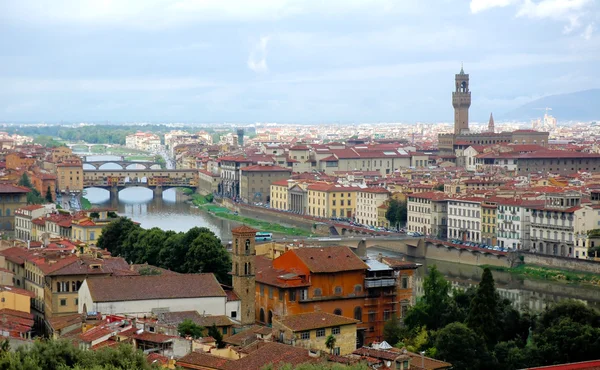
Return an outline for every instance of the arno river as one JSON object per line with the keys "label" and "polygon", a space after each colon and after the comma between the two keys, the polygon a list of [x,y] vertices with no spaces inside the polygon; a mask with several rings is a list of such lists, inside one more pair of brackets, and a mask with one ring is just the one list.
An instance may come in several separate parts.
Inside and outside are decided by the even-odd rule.
{"label": "arno river", "polygon": [[[168,190],[164,192],[162,199],[153,199],[153,191],[143,188],[130,188],[123,190],[119,193],[119,200],[111,204],[108,191],[101,189],[86,189],[86,198],[95,205],[117,207],[119,214],[124,215],[138,222],[145,228],[158,227],[166,230],[185,231],[195,226],[207,227],[224,239],[230,239],[230,229],[235,226],[230,221],[217,218],[176,199],[176,190]],[[548,281],[529,279],[501,272],[494,272],[496,283],[501,295],[512,300],[516,307],[523,308],[527,307],[533,311],[541,311],[548,303],[567,298],[579,299],[600,309],[600,288],[576,285],[569,285]],[[482,270],[478,267],[431,260],[415,260],[423,265],[417,271],[417,277],[415,281],[415,291],[417,295],[422,294],[422,282],[428,266],[435,264],[442,273],[458,288],[463,288],[478,283]],[[368,249],[369,255],[386,254],[390,253],[382,250]],[[104,168],[108,169],[115,168],[108,164]]]}

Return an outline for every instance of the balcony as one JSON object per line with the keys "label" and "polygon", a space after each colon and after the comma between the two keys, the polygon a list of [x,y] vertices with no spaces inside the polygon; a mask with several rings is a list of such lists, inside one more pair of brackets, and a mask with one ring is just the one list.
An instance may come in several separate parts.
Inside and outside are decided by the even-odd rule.
{"label": "balcony", "polygon": [[366,279],[365,282],[365,288],[369,288],[388,287],[395,286],[396,284],[395,279],[391,278],[380,278],[376,279]]}

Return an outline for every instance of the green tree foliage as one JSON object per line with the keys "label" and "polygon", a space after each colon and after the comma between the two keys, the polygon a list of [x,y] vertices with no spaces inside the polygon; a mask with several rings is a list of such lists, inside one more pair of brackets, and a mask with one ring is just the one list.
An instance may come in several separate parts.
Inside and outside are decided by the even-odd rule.
{"label": "green tree foliage", "polygon": [[105,248],[114,255],[123,257],[129,262],[139,264],[145,263],[181,273],[214,273],[218,280],[223,283],[229,283],[231,278],[229,274],[231,267],[231,257],[217,236],[209,229],[195,227],[185,232],[164,231],[158,228],[144,229],[127,218],[119,217],[105,227],[98,240],[97,247]]}
{"label": "green tree foliage", "polygon": [[386,212],[386,218],[392,226],[397,227],[406,223],[407,219],[407,206],[406,202],[402,202],[395,199],[391,199],[388,205],[388,208]]}
{"label": "green tree foliage", "polygon": [[600,351],[600,313],[580,302],[574,301],[564,301],[546,309],[537,322],[533,336],[533,344],[539,352],[539,357],[542,361],[541,365],[546,365],[558,363],[586,361],[598,358]]}
{"label": "green tree foliage", "polygon": [[423,285],[424,294],[414,307],[411,308],[404,320],[405,325],[412,331],[423,326],[430,330],[436,330],[451,322],[456,315],[456,307],[450,295],[451,289],[451,285],[437,269],[435,265],[429,269],[428,275],[425,277]]}
{"label": "green tree foliage", "polygon": [[223,341],[223,336],[214,323],[213,325],[208,328],[208,336],[214,338],[217,346],[217,348],[222,348],[226,345]]}
{"label": "green tree foliage", "polygon": [[47,135],[39,135],[34,138],[34,143],[50,148],[62,146],[66,146],[64,144],[56,140],[52,137]]}
{"label": "green tree foliage", "polygon": [[53,202],[53,198],[51,188],[52,187],[48,186],[46,192],[45,196],[45,200],[49,203],[51,203]]}
{"label": "green tree foliage", "polygon": [[498,340],[501,333],[500,322],[500,312],[501,308],[499,295],[496,290],[494,280],[491,272],[489,268],[485,268],[482,275],[482,279],[479,284],[477,291],[471,301],[469,313],[466,321],[467,325],[485,340],[490,349]]}
{"label": "green tree foliage", "polygon": [[190,319],[186,319],[178,325],[178,332],[181,337],[191,337],[195,339],[202,337],[204,329],[202,326],[198,325],[191,320]]}
{"label": "green tree foliage", "polygon": [[147,363],[146,356],[140,351],[135,351],[131,345],[122,344],[115,348],[105,348],[95,351],[82,350],[75,346],[71,342],[63,340],[57,341],[50,340],[48,341],[36,341],[32,346],[22,347],[13,352],[7,352],[0,354],[0,369],[23,370],[43,369],[48,370],[78,369],[83,370],[101,370],[134,369],[146,370],[158,368]]}
{"label": "green tree foliage", "polygon": [[434,190],[439,191],[444,191],[444,184],[441,183],[437,184],[434,188]]}
{"label": "green tree foliage", "polygon": [[32,188],[32,184],[27,173],[25,172],[24,172],[21,177],[18,183],[18,185],[29,188]]}
{"label": "green tree foliage", "polygon": [[493,369],[495,365],[481,338],[472,330],[462,323],[455,322],[447,325],[436,334],[435,347],[435,353],[437,358],[452,364],[454,369],[469,370],[474,370]]}
{"label": "green tree foliage", "polygon": [[332,334],[330,334],[326,339],[325,344],[326,346],[329,350],[332,355],[333,353],[333,351],[336,345],[336,337]]}
{"label": "green tree foliage", "polygon": [[386,322],[384,326],[384,330],[383,334],[384,340],[393,346],[397,344],[402,338],[403,331],[401,327],[401,324],[396,315],[392,315],[392,317]]}
{"label": "green tree foliage", "polygon": [[100,216],[101,215],[97,212],[91,212],[90,214],[90,218],[94,219],[98,219]]}

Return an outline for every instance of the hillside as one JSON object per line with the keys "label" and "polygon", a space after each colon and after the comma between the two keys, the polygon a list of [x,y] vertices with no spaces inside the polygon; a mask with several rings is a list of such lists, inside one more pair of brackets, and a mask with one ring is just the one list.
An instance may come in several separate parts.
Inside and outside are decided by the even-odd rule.
{"label": "hillside", "polygon": [[546,96],[523,105],[498,117],[498,119],[509,120],[528,120],[536,118],[541,118],[544,114],[544,110],[538,109],[548,107],[553,108],[549,113],[558,119],[559,123],[572,120],[581,121],[600,121],[600,89],[592,89],[590,90],[580,91],[572,93]]}

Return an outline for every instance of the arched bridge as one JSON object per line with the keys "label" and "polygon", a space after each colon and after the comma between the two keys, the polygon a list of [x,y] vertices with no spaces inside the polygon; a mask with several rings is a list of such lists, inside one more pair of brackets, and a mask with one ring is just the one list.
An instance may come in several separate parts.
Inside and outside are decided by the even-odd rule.
{"label": "arched bridge", "polygon": [[198,170],[158,170],[146,169],[144,170],[84,170],[84,187],[88,188],[93,187],[103,188],[111,191],[111,196],[121,190],[128,187],[146,187],[154,190],[156,194],[160,194],[164,190],[175,187],[184,187],[196,190],[198,186]]}
{"label": "arched bridge", "polygon": [[93,166],[97,170],[101,170],[100,167],[106,164],[115,164],[119,166],[124,170],[127,170],[127,167],[134,164],[143,166],[147,170],[151,168],[156,165],[160,166],[160,164],[156,162],[152,161],[131,161],[119,160],[121,161],[113,160],[91,161],[86,161],[85,158],[83,164],[87,164]]}
{"label": "arched bridge", "polygon": [[71,149],[73,149],[73,147],[77,147],[86,146],[88,149],[88,151],[91,151],[91,148],[97,146],[104,146],[105,148],[109,148],[113,147],[113,144],[109,144],[97,143],[95,144],[85,143],[81,142],[83,143],[66,143],[65,145]]}

